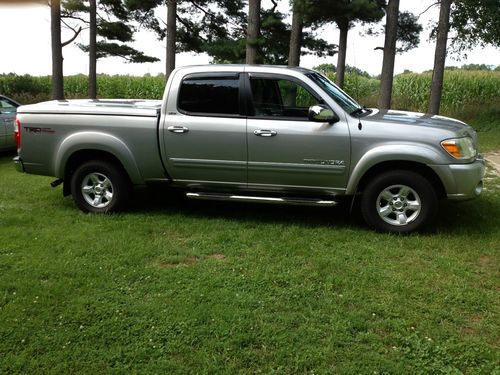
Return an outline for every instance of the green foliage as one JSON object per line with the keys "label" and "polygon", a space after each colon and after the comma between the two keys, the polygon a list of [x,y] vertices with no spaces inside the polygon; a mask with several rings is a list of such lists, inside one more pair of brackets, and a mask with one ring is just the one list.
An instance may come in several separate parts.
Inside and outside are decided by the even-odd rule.
{"label": "green foliage", "polygon": [[[124,3],[120,0],[102,0],[98,2],[97,30],[96,31],[98,40],[96,44],[97,54],[97,59],[114,56],[122,58],[129,62],[134,63],[154,62],[159,60],[158,58],[145,55],[144,53],[126,44],[133,41],[136,28],[131,25],[131,14],[126,8]],[[61,17],[66,20],[76,22],[85,27],[88,26],[87,14],[89,11],[89,6],[85,0],[64,0],[62,3],[63,8],[61,13]],[[77,46],[85,52],[89,51],[89,45],[79,43]],[[138,23],[143,20],[137,19]]]}
{"label": "green foliage", "polygon": [[487,44],[498,47],[500,46],[500,19],[499,15],[500,3],[498,0],[461,0],[452,2],[450,21],[450,26],[453,31],[451,45],[456,53],[462,53],[474,47],[487,45]]}
{"label": "green foliage", "polygon": [[337,1],[325,0],[313,0],[313,6],[308,13],[313,23],[320,25],[332,22],[336,22],[340,29],[344,27],[350,28],[354,22],[362,21],[367,23],[376,22],[383,18],[386,4],[386,0],[341,0]]}
{"label": "green foliage", "polygon": [[423,29],[422,25],[418,23],[418,17],[410,12],[404,11],[398,13],[397,43],[396,52],[401,53],[406,52],[412,49],[417,47],[420,42],[420,34]]}
{"label": "green foliage", "polygon": [[[466,70],[481,71],[486,71],[495,70],[493,65],[479,64],[463,64],[460,69]],[[499,67],[500,69],[500,66],[498,66],[496,70],[498,70]]]}
{"label": "green foliage", "polygon": [[[399,12],[398,13],[398,24],[396,40],[397,41],[396,48],[396,53],[403,53],[417,47],[420,42],[420,34],[423,29],[422,25],[418,23],[418,17],[412,13],[407,11]],[[373,27],[368,27],[365,32],[368,36],[379,36],[385,33],[385,26],[375,26]]]}
{"label": "green foliage", "polygon": [[[314,67],[313,69],[323,73],[324,74],[331,73],[335,73],[336,71],[336,67],[334,64],[328,63],[324,63]],[[347,65],[346,65],[345,69],[346,73],[361,76],[367,78],[372,78],[370,74],[369,73],[358,68],[353,66]]]}
{"label": "green foliage", "polygon": [[[157,58],[145,55],[144,53],[133,48],[125,44],[111,43],[109,42],[99,41],[96,43],[97,55],[97,59],[102,58],[114,56],[115,57],[121,57],[126,61],[130,63],[136,63],[155,62],[160,60]],[[78,45],[84,52],[88,52],[90,46],[82,45]]]}

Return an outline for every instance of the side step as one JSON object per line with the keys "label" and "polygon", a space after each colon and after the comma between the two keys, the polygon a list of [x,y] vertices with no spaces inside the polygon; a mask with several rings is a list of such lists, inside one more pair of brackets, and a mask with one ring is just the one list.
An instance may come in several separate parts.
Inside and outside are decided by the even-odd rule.
{"label": "side step", "polygon": [[188,192],[185,196],[191,199],[204,200],[235,201],[242,202],[255,202],[277,204],[282,204],[301,205],[329,207],[337,205],[337,202],[333,200],[327,200],[312,198],[278,197],[254,196],[240,195],[196,192],[198,193]]}

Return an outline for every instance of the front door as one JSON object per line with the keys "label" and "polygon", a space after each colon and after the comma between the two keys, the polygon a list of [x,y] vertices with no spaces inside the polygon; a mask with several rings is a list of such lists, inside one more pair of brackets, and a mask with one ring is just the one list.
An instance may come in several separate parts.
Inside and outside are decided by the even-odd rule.
{"label": "front door", "polygon": [[341,192],[345,190],[348,176],[350,151],[350,140],[347,122],[342,115],[340,121],[334,124],[312,122],[308,120],[308,109],[311,105],[324,104],[323,100],[308,87],[292,77],[251,73],[249,80],[253,112],[248,118],[247,129],[248,151],[248,183],[250,188],[280,188],[284,190],[316,190],[324,192]]}
{"label": "front door", "polygon": [[238,73],[211,73],[207,74],[195,74],[186,76],[180,84],[175,112],[169,113],[166,117],[163,126],[164,147],[169,175],[176,181],[193,185],[234,185],[245,186],[247,177],[246,165],[247,161],[246,128],[246,119],[240,105],[240,78]]}

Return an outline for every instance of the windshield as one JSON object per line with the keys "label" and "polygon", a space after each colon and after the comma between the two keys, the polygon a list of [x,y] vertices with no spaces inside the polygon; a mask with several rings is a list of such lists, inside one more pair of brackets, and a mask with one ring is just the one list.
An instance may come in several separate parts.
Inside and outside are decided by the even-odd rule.
{"label": "windshield", "polygon": [[349,96],[341,89],[324,76],[316,72],[306,73],[306,76],[316,83],[320,87],[339,105],[348,113],[351,114],[356,112],[362,108],[356,101]]}

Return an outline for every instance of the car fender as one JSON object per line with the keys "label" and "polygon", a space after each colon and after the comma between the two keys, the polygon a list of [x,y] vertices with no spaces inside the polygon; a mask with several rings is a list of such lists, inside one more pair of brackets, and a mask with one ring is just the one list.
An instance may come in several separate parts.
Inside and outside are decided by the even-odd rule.
{"label": "car fender", "polygon": [[369,150],[359,159],[351,173],[346,190],[346,194],[350,195],[355,194],[359,183],[366,172],[378,164],[385,162],[392,162],[399,161],[414,162],[426,165],[447,164],[447,162],[443,155],[439,151],[424,145],[407,143],[401,144],[385,144],[374,147]]}
{"label": "car fender", "polygon": [[74,133],[65,138],[60,144],[56,153],[55,170],[57,176],[64,176],[66,164],[71,156],[76,152],[83,150],[90,150],[103,151],[111,154],[118,159],[128,174],[128,175],[133,184],[140,184],[143,180],[132,153],[125,143],[120,139],[108,133],[87,131]]}

